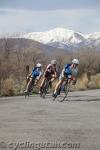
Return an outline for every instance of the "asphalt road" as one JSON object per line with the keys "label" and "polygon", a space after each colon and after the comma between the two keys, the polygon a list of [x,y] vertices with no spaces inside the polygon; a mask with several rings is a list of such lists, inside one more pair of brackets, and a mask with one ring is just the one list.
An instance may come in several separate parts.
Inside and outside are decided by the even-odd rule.
{"label": "asphalt road", "polygon": [[30,96],[26,100],[24,96],[14,97],[6,97],[0,98],[0,150],[32,150],[30,149],[39,150],[67,150],[77,149],[80,150],[100,150],[100,90],[89,90],[91,91],[75,92],[70,92],[68,96],[68,101],[61,102],[57,101],[52,101],[51,95],[47,95],[46,99],[41,99],[38,95],[34,96]]}

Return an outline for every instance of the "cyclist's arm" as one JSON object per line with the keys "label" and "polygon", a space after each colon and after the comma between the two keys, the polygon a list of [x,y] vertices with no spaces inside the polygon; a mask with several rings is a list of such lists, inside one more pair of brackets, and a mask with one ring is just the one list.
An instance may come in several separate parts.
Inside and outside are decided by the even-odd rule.
{"label": "cyclist's arm", "polygon": [[51,64],[49,64],[46,68],[44,72],[44,76],[45,78],[46,74],[51,72],[50,68],[51,66]]}
{"label": "cyclist's arm", "polygon": [[75,85],[77,81],[78,73],[78,69],[75,74],[71,76],[73,76],[73,79],[72,84],[74,84]]}
{"label": "cyclist's arm", "polygon": [[49,73],[49,64],[44,71],[44,77],[48,71]]}

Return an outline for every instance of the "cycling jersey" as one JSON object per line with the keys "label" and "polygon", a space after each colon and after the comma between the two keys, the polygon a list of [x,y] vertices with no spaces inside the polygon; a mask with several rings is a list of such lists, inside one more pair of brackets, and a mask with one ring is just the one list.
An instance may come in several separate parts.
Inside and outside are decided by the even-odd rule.
{"label": "cycling jersey", "polygon": [[66,69],[64,71],[65,75],[71,75],[72,74],[71,65],[72,64],[66,64],[64,69]]}
{"label": "cycling jersey", "polygon": [[49,64],[46,69],[45,73],[45,77],[49,77],[56,73],[56,68],[51,65],[53,64]]}
{"label": "cycling jersey", "polygon": [[42,74],[41,70],[39,68],[35,67],[32,71],[32,73],[31,77],[34,78],[40,77]]}
{"label": "cycling jersey", "polygon": [[78,74],[78,68],[77,67],[75,68],[71,65],[73,64],[67,64],[64,66],[64,70],[63,68],[62,72],[60,76],[60,79],[63,79],[65,76],[67,79],[68,76],[72,76],[76,78],[77,78]]}

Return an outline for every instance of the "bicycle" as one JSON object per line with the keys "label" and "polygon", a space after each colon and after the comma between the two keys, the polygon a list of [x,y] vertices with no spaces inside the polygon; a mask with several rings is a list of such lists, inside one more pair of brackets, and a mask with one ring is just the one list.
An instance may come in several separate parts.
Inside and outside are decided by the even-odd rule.
{"label": "bicycle", "polygon": [[42,88],[40,92],[40,97],[45,98],[46,94],[47,94],[50,87],[50,81],[52,80],[46,79],[45,80],[43,84]]}
{"label": "bicycle", "polygon": [[[57,93],[57,95],[60,95],[63,87],[64,95],[62,101],[60,98],[59,102],[61,102],[65,101],[66,97],[67,98],[69,90],[70,92],[71,81],[73,80],[71,76],[68,77],[68,78],[64,80],[62,85],[58,88]],[[56,98],[58,97],[54,98],[53,97],[53,102]]]}

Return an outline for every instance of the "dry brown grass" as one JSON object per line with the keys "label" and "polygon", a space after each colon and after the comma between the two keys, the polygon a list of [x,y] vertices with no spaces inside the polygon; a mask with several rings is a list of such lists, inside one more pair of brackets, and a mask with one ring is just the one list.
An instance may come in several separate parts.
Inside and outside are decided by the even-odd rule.
{"label": "dry brown grass", "polygon": [[85,74],[80,78],[79,78],[76,85],[76,89],[79,90],[93,89],[100,88],[100,74],[93,75],[92,74],[91,79],[89,82],[87,75]]}
{"label": "dry brown grass", "polygon": [[14,84],[15,86],[13,79],[9,78],[10,79],[7,79],[3,81],[2,80],[1,89],[1,95],[9,96],[13,96],[14,94]]}
{"label": "dry brown grass", "polygon": [[75,88],[78,90],[86,90],[87,88],[88,82],[89,82],[86,74],[83,74],[85,75],[81,75],[83,76],[79,78],[76,84]]}

